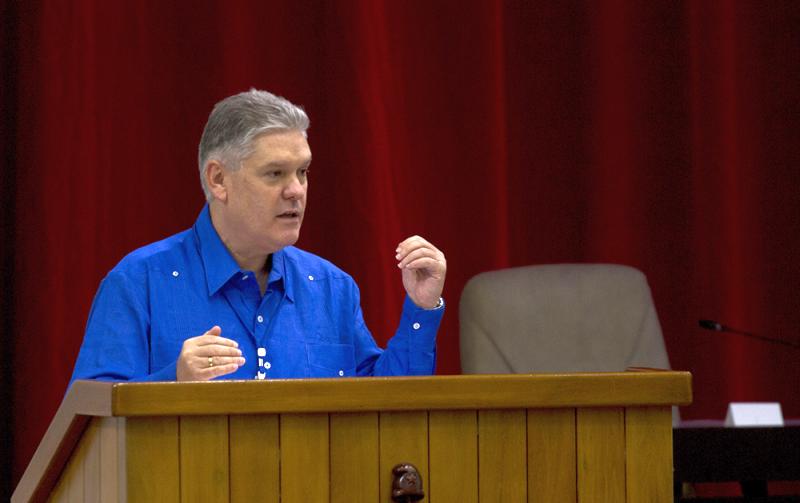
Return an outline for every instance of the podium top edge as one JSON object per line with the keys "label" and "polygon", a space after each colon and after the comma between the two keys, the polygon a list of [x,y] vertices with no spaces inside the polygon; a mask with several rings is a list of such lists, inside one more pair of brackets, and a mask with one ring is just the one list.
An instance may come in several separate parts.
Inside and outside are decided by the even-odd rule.
{"label": "podium top edge", "polygon": [[151,382],[147,383],[76,381],[68,396],[75,394],[76,412],[80,414],[110,416],[283,413],[442,409],[527,408],[683,405],[691,403],[691,376],[690,372],[637,369],[627,372],[488,374],[433,376],[334,378],[316,379],[232,380],[197,382]]}

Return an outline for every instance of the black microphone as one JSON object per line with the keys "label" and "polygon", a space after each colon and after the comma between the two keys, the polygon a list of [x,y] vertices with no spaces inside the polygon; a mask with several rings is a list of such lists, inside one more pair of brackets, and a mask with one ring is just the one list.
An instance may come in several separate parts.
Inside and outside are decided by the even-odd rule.
{"label": "black microphone", "polygon": [[800,348],[800,343],[773,338],[755,334],[727,326],[712,320],[706,320],[702,319],[698,321],[700,327],[709,330],[720,332],[736,334],[776,344],[779,344],[795,348]]}

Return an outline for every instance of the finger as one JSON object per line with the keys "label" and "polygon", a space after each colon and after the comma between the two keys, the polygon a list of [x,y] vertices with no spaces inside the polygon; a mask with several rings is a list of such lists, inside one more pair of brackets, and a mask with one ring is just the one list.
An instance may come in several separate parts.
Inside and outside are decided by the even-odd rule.
{"label": "finger", "polygon": [[411,251],[399,260],[398,267],[402,269],[405,265],[417,259],[425,257],[431,258],[435,260],[439,260],[439,255],[435,251],[428,248],[418,248],[412,251]]}
{"label": "finger", "polygon": [[411,261],[402,268],[409,270],[426,270],[433,275],[444,273],[446,269],[443,263],[429,257],[424,257]]}
{"label": "finger", "polygon": [[192,342],[197,346],[218,345],[222,345],[230,347],[238,347],[238,343],[231,339],[225,338],[220,336],[210,335],[202,335],[191,339]]}
{"label": "finger", "polygon": [[[221,335],[222,330],[220,326],[214,325],[208,330],[204,333],[198,336],[187,339],[185,342],[193,342],[197,344],[205,344],[214,343],[216,338],[223,339],[226,341],[231,341],[230,339],[222,338]],[[228,345],[231,345],[226,342],[221,342]],[[234,345],[238,345],[234,340]]]}
{"label": "finger", "polygon": [[432,246],[429,242],[420,236],[414,235],[404,240],[398,244],[397,249],[398,252],[406,249],[411,247],[415,247],[421,245],[427,245]]}
{"label": "finger", "polygon": [[236,357],[243,355],[240,349],[233,347],[216,344],[211,345],[198,346],[193,353],[195,356],[204,357],[225,356]]}
{"label": "finger", "polygon": [[239,366],[235,364],[228,364],[224,365],[216,366],[205,369],[198,372],[200,378],[204,380],[209,380],[220,376],[229,374],[234,372],[238,370]]}
{"label": "finger", "polygon": [[420,239],[412,241],[404,245],[399,246],[396,251],[396,259],[401,260],[411,253],[417,250],[428,250],[432,253],[441,257],[444,258],[444,254],[434,246],[426,241]]}
{"label": "finger", "polygon": [[238,356],[208,356],[199,358],[200,363],[197,367],[202,368],[211,368],[233,364],[240,366],[245,365],[245,358]]}

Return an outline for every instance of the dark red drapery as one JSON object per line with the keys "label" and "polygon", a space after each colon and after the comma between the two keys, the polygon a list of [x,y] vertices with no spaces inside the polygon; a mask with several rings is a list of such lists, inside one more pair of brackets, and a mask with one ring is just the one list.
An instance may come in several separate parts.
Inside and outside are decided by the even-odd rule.
{"label": "dark red drapery", "polygon": [[684,418],[722,417],[729,400],[780,400],[786,416],[800,416],[800,353],[777,346],[699,331],[695,320],[708,317],[760,333],[799,341],[800,203],[797,189],[800,133],[800,4],[793,2],[402,2],[367,0],[339,2],[109,2],[100,0],[17,5],[14,23],[13,72],[2,76],[4,87],[13,84],[14,137],[1,140],[15,152],[14,195],[16,232],[5,241],[13,244],[13,331],[6,339],[13,347],[13,425],[16,480],[31,455],[65,390],[94,291],[103,276],[127,251],[190,226],[203,203],[196,167],[196,145],[211,105],[222,97],[254,86],[271,90],[305,106],[311,118],[310,141],[314,154],[308,214],[299,246],[329,258],[359,281],[368,324],[381,344],[394,331],[403,292],[393,258],[395,244],[411,233],[423,234],[448,254],[447,314],[439,339],[439,373],[459,373],[457,302],[466,279],[479,272],[502,267],[551,262],[614,262],[640,267],[650,280],[673,367],[694,372],[695,404],[683,411]]}

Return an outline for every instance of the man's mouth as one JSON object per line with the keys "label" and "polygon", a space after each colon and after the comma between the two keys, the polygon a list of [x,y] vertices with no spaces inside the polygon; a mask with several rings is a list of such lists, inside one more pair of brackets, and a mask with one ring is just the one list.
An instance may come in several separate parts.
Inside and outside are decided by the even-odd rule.
{"label": "man's mouth", "polygon": [[300,212],[296,210],[291,210],[282,213],[278,215],[278,218],[291,219],[299,218],[300,214]]}

